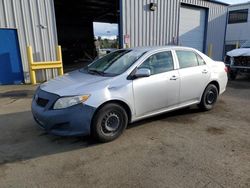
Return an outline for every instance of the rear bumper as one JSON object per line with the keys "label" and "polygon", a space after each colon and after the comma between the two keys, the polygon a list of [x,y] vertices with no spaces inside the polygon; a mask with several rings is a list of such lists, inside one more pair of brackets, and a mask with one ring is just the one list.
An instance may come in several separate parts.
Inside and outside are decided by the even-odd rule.
{"label": "rear bumper", "polygon": [[[32,105],[31,107],[33,116],[35,120],[39,125],[39,126],[47,132],[55,135],[66,136],[72,136],[89,135],[90,133],[91,121],[95,111],[95,108],[84,104],[79,104],[68,108],[57,110],[53,110],[52,108],[48,108],[39,106],[35,100],[32,101]],[[39,96],[39,92],[38,90],[38,94]]]}

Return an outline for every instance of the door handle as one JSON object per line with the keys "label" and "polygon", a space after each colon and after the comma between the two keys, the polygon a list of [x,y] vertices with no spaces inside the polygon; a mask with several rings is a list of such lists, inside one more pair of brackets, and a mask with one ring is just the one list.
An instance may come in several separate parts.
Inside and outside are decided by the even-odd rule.
{"label": "door handle", "polygon": [[208,72],[205,68],[202,72],[203,74],[207,74]]}
{"label": "door handle", "polygon": [[169,79],[172,80],[177,80],[178,78],[178,77],[174,75]]}

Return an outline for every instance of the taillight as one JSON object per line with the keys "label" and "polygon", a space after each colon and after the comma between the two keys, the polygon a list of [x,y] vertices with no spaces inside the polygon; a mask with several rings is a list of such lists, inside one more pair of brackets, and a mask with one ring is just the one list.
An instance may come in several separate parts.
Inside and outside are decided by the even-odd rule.
{"label": "taillight", "polygon": [[229,70],[227,66],[225,66],[224,69],[227,74]]}

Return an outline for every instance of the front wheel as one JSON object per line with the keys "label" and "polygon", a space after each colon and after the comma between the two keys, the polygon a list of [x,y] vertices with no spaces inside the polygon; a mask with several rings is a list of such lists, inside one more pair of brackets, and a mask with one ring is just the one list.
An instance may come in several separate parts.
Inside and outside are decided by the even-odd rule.
{"label": "front wheel", "polygon": [[211,110],[216,102],[218,97],[218,90],[216,86],[212,84],[209,84],[205,90],[204,92],[200,103],[199,106],[202,110]]}
{"label": "front wheel", "polygon": [[117,104],[113,103],[109,103],[109,104],[104,105],[96,114],[93,119],[92,126],[92,134],[96,140],[100,141],[101,142],[108,142],[113,140],[119,137],[127,126],[128,122],[128,116],[124,108]]}

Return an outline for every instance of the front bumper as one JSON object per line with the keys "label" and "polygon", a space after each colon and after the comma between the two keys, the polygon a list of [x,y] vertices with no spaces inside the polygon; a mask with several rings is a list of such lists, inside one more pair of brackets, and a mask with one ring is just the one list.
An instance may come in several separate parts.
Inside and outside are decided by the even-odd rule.
{"label": "front bumper", "polygon": [[59,96],[44,91],[39,89],[36,93],[37,96],[48,101],[47,105],[41,106],[37,101],[37,99],[33,99],[31,109],[32,107],[32,112],[35,120],[40,126],[42,128],[47,132],[55,135],[66,136],[72,136],[89,135],[90,133],[91,121],[95,111],[95,108],[84,104],[78,104],[68,108],[56,110],[53,109],[53,105]]}

